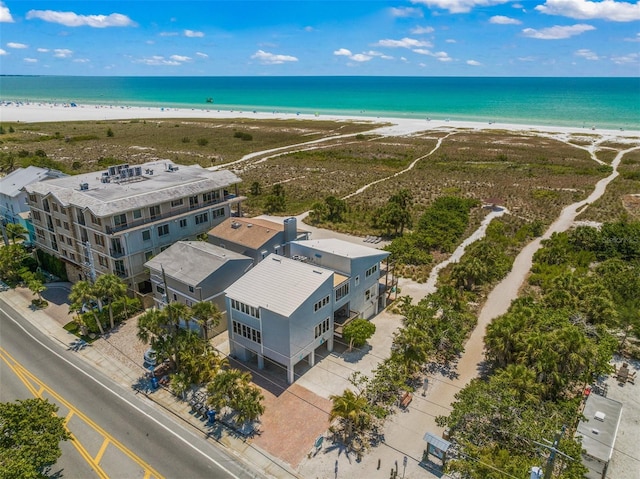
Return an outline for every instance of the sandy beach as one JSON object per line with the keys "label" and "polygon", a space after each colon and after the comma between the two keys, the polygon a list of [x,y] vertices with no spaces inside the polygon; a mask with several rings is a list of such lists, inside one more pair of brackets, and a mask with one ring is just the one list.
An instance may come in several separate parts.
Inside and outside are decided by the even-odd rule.
{"label": "sandy beach", "polygon": [[355,121],[367,123],[392,125],[378,129],[376,133],[392,136],[401,136],[427,130],[465,129],[480,130],[505,130],[535,133],[540,132],[572,134],[585,134],[640,141],[640,130],[612,130],[602,129],[592,126],[582,128],[493,122],[484,123],[466,121],[404,118],[328,115],[277,112],[273,113],[233,110],[198,109],[126,106],[76,104],[76,106],[61,103],[23,102],[1,101],[0,106],[0,121],[5,122],[21,122],[28,123],[70,121],[88,121],[142,119],[176,119],[180,118],[203,119],[244,119],[271,120],[275,119],[288,120],[296,119],[305,120]]}

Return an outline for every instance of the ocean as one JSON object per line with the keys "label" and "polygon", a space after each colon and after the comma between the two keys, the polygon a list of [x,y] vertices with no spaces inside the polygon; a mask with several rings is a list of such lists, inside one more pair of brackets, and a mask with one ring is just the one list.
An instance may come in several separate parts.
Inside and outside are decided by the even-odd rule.
{"label": "ocean", "polygon": [[629,78],[417,77],[278,77],[75,77],[53,76],[0,76],[0,100],[5,101],[76,103],[124,106],[142,106],[247,111],[353,115],[377,117],[451,119],[449,120],[508,123],[548,126],[590,127],[613,129],[640,130],[640,78]]}

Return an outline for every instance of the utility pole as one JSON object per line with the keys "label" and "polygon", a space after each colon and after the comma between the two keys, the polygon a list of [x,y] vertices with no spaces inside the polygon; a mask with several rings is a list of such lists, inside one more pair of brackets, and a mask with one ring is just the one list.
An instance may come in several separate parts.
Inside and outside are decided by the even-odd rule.
{"label": "utility pole", "polygon": [[559,443],[561,439],[564,434],[566,427],[562,426],[562,430],[556,433],[552,445],[548,445],[539,443],[534,441],[534,443],[542,447],[549,449],[550,453],[546,464],[543,479],[551,479],[557,454],[558,454],[568,459],[573,460],[573,458],[563,453],[558,449]]}

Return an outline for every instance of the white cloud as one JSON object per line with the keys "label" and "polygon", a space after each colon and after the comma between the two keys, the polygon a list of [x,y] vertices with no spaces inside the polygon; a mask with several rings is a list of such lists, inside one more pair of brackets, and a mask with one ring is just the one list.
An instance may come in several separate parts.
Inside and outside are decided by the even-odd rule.
{"label": "white cloud", "polygon": [[308,32],[312,32],[316,30],[311,26],[306,26],[305,28],[304,26],[304,31]]}
{"label": "white cloud", "polygon": [[640,42],[640,33],[637,33],[635,37],[625,38],[624,41],[631,42]]}
{"label": "white cloud", "polygon": [[613,57],[612,56],[612,61],[617,64],[621,65],[626,64],[630,64],[639,63],[640,61],[640,54],[636,53],[632,53],[630,54],[621,56]]}
{"label": "white cloud", "polygon": [[182,64],[177,61],[164,58],[165,57],[158,55],[154,56],[140,59],[135,61],[135,63],[140,63],[151,66],[177,66]]}
{"label": "white cloud", "polygon": [[192,58],[191,58],[187,56],[175,55],[171,55],[170,58],[171,60],[183,63],[183,62],[187,62],[192,61]]}
{"label": "white cloud", "polygon": [[395,8],[391,7],[390,10],[392,16],[401,18],[414,17],[423,18],[423,11],[417,8],[405,7]]}
{"label": "white cloud", "polygon": [[7,45],[7,47],[15,49],[24,49],[28,48],[28,45],[21,43],[13,42],[9,42],[5,45]]}
{"label": "white cloud", "polygon": [[480,66],[483,65],[479,62],[475,60],[468,60],[466,63],[471,66]]}
{"label": "white cloud", "polygon": [[417,35],[427,34],[432,33],[435,31],[433,27],[428,26],[424,27],[420,26],[417,26],[410,30],[410,33]]}
{"label": "white cloud", "polygon": [[37,52],[42,53],[48,53],[50,50],[46,48],[37,48]]}
{"label": "white cloud", "polygon": [[4,2],[0,1],[0,23],[13,23],[14,21],[12,16],[9,10],[9,8],[4,5]]}
{"label": "white cloud", "polygon": [[458,42],[454,39],[446,39],[445,42],[447,43],[454,44]]}
{"label": "white cloud", "polygon": [[184,34],[186,37],[193,38],[201,38],[205,36],[203,32],[190,30],[186,29],[185,31],[184,29]]}
{"label": "white cloud", "polygon": [[374,57],[378,57],[382,59],[389,60],[393,59],[395,57],[373,50],[368,51],[364,54]]}
{"label": "white cloud", "polygon": [[333,52],[334,55],[339,56],[351,56],[352,54],[353,53],[349,50],[345,48],[341,48]]}
{"label": "white cloud", "polygon": [[38,61],[37,59],[33,58],[31,58],[28,57],[23,59],[23,61],[27,63],[37,63]]}
{"label": "white cloud", "polygon": [[5,50],[1,48],[0,49],[0,56],[7,55],[8,55],[8,52]]}
{"label": "white cloud", "polygon": [[448,62],[453,60],[447,53],[443,51],[437,52],[433,52],[429,50],[425,49],[412,49],[413,52],[418,54],[425,55],[433,57],[442,62]]}
{"label": "white cloud", "polygon": [[428,41],[419,40],[406,37],[400,40],[384,39],[379,41],[374,45],[379,46],[397,48],[401,47],[404,48],[429,47],[431,47],[432,43]]}
{"label": "white cloud", "polygon": [[78,63],[89,63],[90,61],[89,59],[83,58],[77,58],[79,59],[74,59],[73,62]]}
{"label": "white cloud", "polygon": [[601,19],[620,22],[626,22],[640,20],[640,2],[632,3],[609,0],[596,1],[584,0],[546,0],[545,4],[536,6],[535,9],[544,14],[565,16],[576,19]]}
{"label": "white cloud", "polygon": [[522,29],[524,36],[537,39],[548,40],[564,39],[581,34],[587,31],[595,30],[595,27],[585,24],[574,24],[576,25],[564,26],[555,26],[538,30],[531,28]]}
{"label": "white cloud", "polygon": [[537,61],[537,58],[533,56],[529,56],[525,57],[519,57],[518,60],[524,62],[532,62]]}
{"label": "white cloud", "polygon": [[372,58],[371,56],[364,54],[356,54],[349,57],[349,58],[354,61],[359,62],[366,62],[371,60]]}
{"label": "white cloud", "polygon": [[29,20],[34,19],[39,19],[47,22],[56,23],[71,27],[87,26],[97,28],[138,26],[128,16],[116,13],[108,15],[79,15],[73,12],[63,12],[48,10],[30,10],[25,17]]}
{"label": "white cloud", "polygon": [[61,58],[66,58],[70,57],[73,53],[73,51],[68,49],[54,49],[54,57]]}
{"label": "white cloud", "polygon": [[163,32],[159,33],[159,36],[164,37],[169,37],[176,36],[180,35],[176,32]]}
{"label": "white cloud", "polygon": [[196,56],[203,58],[209,58],[209,55],[205,53],[201,52],[196,52]]}
{"label": "white cloud", "polygon": [[499,15],[495,15],[497,16],[492,16],[489,20],[490,23],[495,24],[499,24],[506,25],[510,24],[517,25],[522,23],[521,21],[516,19],[505,16]]}
{"label": "white cloud", "polygon": [[430,8],[438,8],[447,10],[451,13],[467,13],[477,6],[483,7],[507,3],[510,0],[410,0],[415,4],[423,4]]}
{"label": "white cloud", "polygon": [[261,50],[259,50],[250,57],[259,61],[263,64],[282,64],[286,62],[297,62],[298,58],[289,55],[275,54]]}
{"label": "white cloud", "polygon": [[600,59],[598,55],[592,51],[588,49],[580,49],[573,53],[574,54],[587,60],[595,61]]}

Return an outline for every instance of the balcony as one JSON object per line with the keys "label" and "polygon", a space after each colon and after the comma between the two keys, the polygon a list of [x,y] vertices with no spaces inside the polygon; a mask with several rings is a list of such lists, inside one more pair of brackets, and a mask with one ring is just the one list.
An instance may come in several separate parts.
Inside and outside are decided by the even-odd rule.
{"label": "balcony", "polygon": [[125,251],[121,249],[116,249],[110,248],[109,251],[111,257],[114,258],[119,258],[125,256]]}
{"label": "balcony", "polygon": [[344,327],[354,320],[358,318],[360,313],[356,311],[349,310],[342,308],[334,313],[334,335],[340,338],[343,338],[343,333]]}
{"label": "balcony", "polygon": [[114,274],[121,278],[127,278],[128,276],[128,274],[126,268],[124,269],[119,269],[114,271]]}
{"label": "balcony", "polygon": [[218,205],[223,206],[227,204],[236,204],[246,199],[246,197],[233,194],[225,195],[223,200],[214,200],[198,204],[193,207],[188,205],[181,208],[172,208],[171,211],[156,215],[150,218],[142,218],[127,224],[113,226],[107,225],[106,229],[108,234],[112,234],[131,228],[153,223],[165,219],[173,218],[185,214],[205,209],[209,207]]}

